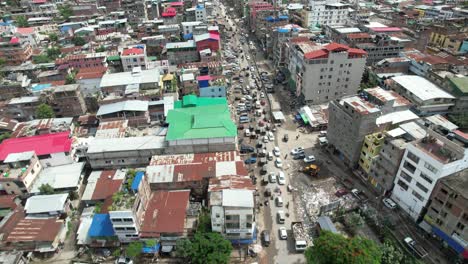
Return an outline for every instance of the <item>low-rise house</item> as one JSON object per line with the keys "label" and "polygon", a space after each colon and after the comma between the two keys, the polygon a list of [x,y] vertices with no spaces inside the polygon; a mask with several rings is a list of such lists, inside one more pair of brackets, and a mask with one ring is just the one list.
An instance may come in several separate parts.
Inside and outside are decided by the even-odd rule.
{"label": "low-rise house", "polygon": [[40,195],[33,196],[27,199],[24,209],[28,217],[56,217],[65,218],[70,209],[70,203],[68,199],[69,194],[68,193],[64,194]]}
{"label": "low-rise house", "polygon": [[17,195],[13,194],[4,194],[0,195],[0,222],[8,215],[19,206],[21,201]]}
{"label": "low-rise house", "polygon": [[31,59],[32,53],[32,48],[31,44],[27,41],[22,41],[17,37],[0,37],[0,58],[5,59],[5,65],[20,65],[25,62]]}
{"label": "low-rise house", "polygon": [[47,167],[42,170],[37,177],[32,187],[30,192],[35,194],[40,193],[40,188],[44,185],[48,185],[52,187],[55,192],[64,192],[77,191],[80,186],[82,182],[83,176],[82,174],[85,162],[81,162],[77,163],[62,165],[51,167]]}
{"label": "low-rise house", "polygon": [[127,92],[125,91],[130,90],[137,89],[138,94],[147,94],[155,96],[157,98],[159,98],[161,94],[161,87],[159,86],[160,78],[160,74],[159,69],[143,70],[137,67],[130,72],[108,73],[103,76],[100,85],[101,91],[105,97],[112,94],[114,95],[123,97]]}
{"label": "low-rise house", "polygon": [[236,151],[229,151],[225,152],[204,153],[190,154],[168,155],[158,155],[153,157],[149,165],[146,169],[146,174],[145,179],[149,184],[151,190],[173,190],[190,189],[194,197],[204,197],[208,186],[208,182],[210,178],[215,178],[227,175],[236,175],[247,176],[247,171],[241,158]]}
{"label": "low-rise house", "polygon": [[128,120],[121,120],[117,121],[101,122],[100,123],[95,133],[95,138],[120,138],[125,137],[127,131],[128,125]]}
{"label": "low-rise house", "polygon": [[133,68],[138,67],[139,67],[143,70],[149,69],[148,68],[148,58],[146,52],[146,45],[142,44],[138,44],[136,45],[130,46],[124,49],[121,53],[121,59],[124,71],[129,71],[131,72]]}
{"label": "low-rise house", "polygon": [[90,174],[88,178],[86,187],[81,199],[82,202],[88,206],[96,204],[100,202],[104,203],[107,199],[111,199],[113,194],[119,192],[126,175],[126,170],[106,170],[104,171],[94,171]]}
{"label": "low-rise house", "polygon": [[49,252],[55,252],[58,248],[60,244],[64,242],[67,229],[65,226],[65,220],[54,218],[31,218],[27,217],[25,212],[22,208],[16,210],[10,214],[0,227],[0,247],[4,250],[22,250],[42,253]]}
{"label": "low-rise house", "polygon": [[73,131],[75,127],[74,126],[72,117],[65,118],[57,118],[41,119],[37,119],[25,122],[20,123],[11,135],[11,138],[29,137],[30,136],[49,134],[61,132]]}
{"label": "low-rise house", "polygon": [[52,93],[48,99],[55,113],[55,117],[72,117],[79,116],[85,114],[87,110],[85,102],[79,84],[70,84],[68,85],[63,85],[54,87]]}
{"label": "low-rise house", "polygon": [[256,237],[256,229],[254,207],[254,197],[255,187],[249,177],[245,176],[230,175],[214,178],[210,178],[208,190],[209,196],[209,206],[211,209],[211,220],[212,230],[222,234],[234,244],[250,244],[254,242]]}
{"label": "low-rise house", "polygon": [[423,77],[417,76],[403,75],[405,76],[397,76],[388,81],[390,87],[398,93],[413,103],[413,108],[417,114],[422,116],[434,114],[442,114],[450,112],[450,108],[455,105],[455,97],[440,88]]}
{"label": "low-rise house", "polygon": [[30,151],[34,151],[43,166],[47,167],[72,163],[70,156],[72,140],[70,137],[70,131],[57,133],[17,138],[13,138],[5,140],[0,144],[0,161],[4,161],[10,153],[17,153]]}
{"label": "low-rise house", "polygon": [[98,67],[107,66],[106,60],[107,52],[101,52],[99,53],[80,54],[76,55],[68,55],[63,58],[56,59],[55,63],[58,70],[72,69],[93,68]]}
{"label": "low-rise house", "polygon": [[34,151],[26,151],[28,152],[16,153],[12,153],[7,156],[3,162],[4,165],[0,166],[2,173],[0,177],[0,184],[5,192],[8,194],[25,195],[30,193],[33,185],[43,168],[39,160]]}
{"label": "low-rise house", "polygon": [[112,224],[109,213],[102,214],[98,214],[98,213],[93,216],[91,224],[88,230],[87,236],[88,236],[90,241],[88,245],[93,248],[100,247],[112,247],[119,246],[120,242],[117,237]]}
{"label": "low-rise house", "polygon": [[90,96],[94,95],[100,91],[100,85],[102,78],[107,71],[107,67],[96,67],[92,68],[84,68],[79,70],[75,77],[76,81],[80,86],[80,89],[84,97],[85,96]]}
{"label": "low-rise house", "polygon": [[86,152],[87,161],[88,160],[92,169],[100,169],[123,168],[132,167],[147,166],[154,155],[159,155],[164,153],[166,147],[166,143],[164,137],[154,136],[145,136],[145,137],[111,138],[95,139],[90,142]]}
{"label": "low-rise house", "polygon": [[231,119],[230,111],[225,98],[200,98],[193,95],[183,96],[183,100],[175,102],[174,109],[169,111],[166,121],[169,125],[166,137],[168,144],[168,151],[171,153],[191,153],[210,152],[235,150],[237,141],[237,127]]}
{"label": "low-rise house", "polygon": [[36,112],[36,108],[40,105],[39,97],[35,96],[21,96],[23,97],[13,98],[8,101],[6,108],[6,115],[11,118],[21,121],[26,121],[35,119]]}
{"label": "low-rise house", "polygon": [[177,65],[185,63],[196,62],[200,60],[199,55],[196,44],[194,40],[189,40],[185,42],[176,42],[166,43],[167,57],[171,65]]}
{"label": "low-rise house", "polygon": [[120,120],[128,120],[128,125],[136,127],[149,125],[150,119],[148,108],[148,101],[132,100],[130,101],[124,101],[110,104],[102,105],[99,109],[96,115],[101,122],[108,122]]}

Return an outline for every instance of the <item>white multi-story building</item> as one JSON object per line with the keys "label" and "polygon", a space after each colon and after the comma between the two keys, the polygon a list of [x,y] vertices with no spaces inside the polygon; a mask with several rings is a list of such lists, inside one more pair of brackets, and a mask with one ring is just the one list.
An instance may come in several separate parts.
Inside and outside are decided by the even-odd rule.
{"label": "white multi-story building", "polygon": [[357,93],[366,62],[367,53],[361,49],[349,48],[348,46],[336,43],[332,43],[324,46],[317,44],[309,44],[306,49],[302,49],[296,45],[291,45],[289,55],[289,69],[291,73],[291,77],[296,84],[296,97],[303,95],[306,102],[314,104],[322,104],[342,97],[346,95],[351,95]]}
{"label": "white multi-story building", "polygon": [[201,21],[188,21],[186,22],[182,22],[181,24],[183,29],[183,33],[184,35],[189,34],[193,34],[194,30],[194,28],[198,26],[203,25],[203,22]]}
{"label": "white multi-story building", "polygon": [[468,168],[468,150],[454,138],[456,133],[450,133],[446,137],[428,128],[426,137],[408,145],[404,154],[394,182],[395,185],[393,190],[392,197],[404,211],[408,213],[415,221],[420,218],[424,208],[427,204],[434,188],[439,179]]}
{"label": "white multi-story building", "polygon": [[329,26],[345,25],[349,18],[349,5],[341,3],[337,0],[310,0],[307,8],[302,11],[302,16],[306,26],[310,28],[319,25],[331,25]]}
{"label": "white multi-story building", "polygon": [[195,20],[198,21],[206,21],[207,16],[206,14],[206,10],[204,6],[202,5],[197,5],[197,7],[195,9]]}
{"label": "white multi-story building", "polygon": [[215,192],[210,192],[211,219],[212,225],[212,231],[222,233],[228,240],[252,240],[254,237],[255,224],[254,215],[254,199],[252,190],[230,189],[226,189]]}
{"label": "white multi-story building", "polygon": [[113,227],[115,233],[118,237],[120,242],[126,243],[127,242],[138,239],[139,235],[138,226],[134,214],[131,209],[128,210],[110,211],[109,214]]}
{"label": "white multi-story building", "polygon": [[138,44],[138,45],[131,46],[124,49],[121,54],[121,60],[124,72],[125,71],[132,71],[133,68],[137,67],[141,67],[142,70],[146,70],[148,67],[148,62],[146,50],[146,45],[142,44]]}

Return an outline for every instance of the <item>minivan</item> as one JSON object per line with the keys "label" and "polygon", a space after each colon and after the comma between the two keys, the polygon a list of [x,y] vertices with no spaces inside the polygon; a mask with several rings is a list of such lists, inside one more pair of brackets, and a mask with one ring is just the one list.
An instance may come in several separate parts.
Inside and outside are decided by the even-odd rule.
{"label": "minivan", "polygon": [[285,222],[285,212],[281,210],[277,212],[277,222],[280,224],[284,224]]}
{"label": "minivan", "polygon": [[249,137],[251,134],[249,129],[247,129],[249,128],[245,129],[244,135],[247,137]]}
{"label": "minivan", "polygon": [[268,231],[267,230],[263,230],[265,231],[262,231],[261,235],[262,241],[264,246],[267,247],[269,246],[271,241],[270,239],[270,235]]}

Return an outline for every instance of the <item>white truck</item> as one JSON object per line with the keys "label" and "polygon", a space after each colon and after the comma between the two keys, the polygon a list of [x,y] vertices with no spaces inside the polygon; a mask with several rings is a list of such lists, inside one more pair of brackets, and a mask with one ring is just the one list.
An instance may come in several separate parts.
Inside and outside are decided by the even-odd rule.
{"label": "white truck", "polygon": [[302,222],[292,222],[291,225],[291,230],[292,230],[295,247],[296,252],[304,252],[309,245],[308,240],[308,236]]}
{"label": "white truck", "polygon": [[403,240],[406,244],[413,252],[417,257],[422,258],[426,257],[428,254],[427,252],[421,245],[417,244],[415,240],[414,241],[411,237],[407,237]]}

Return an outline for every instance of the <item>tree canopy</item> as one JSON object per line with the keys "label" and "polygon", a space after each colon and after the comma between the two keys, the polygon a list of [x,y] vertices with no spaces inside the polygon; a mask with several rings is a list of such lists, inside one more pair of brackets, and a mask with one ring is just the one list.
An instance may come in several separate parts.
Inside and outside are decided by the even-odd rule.
{"label": "tree canopy", "polygon": [[29,24],[27,18],[24,16],[18,16],[17,18],[16,16],[15,22],[16,20],[16,25],[19,27],[29,27]]}
{"label": "tree canopy", "polygon": [[182,258],[189,263],[200,264],[208,263],[209,264],[225,264],[229,263],[232,247],[231,243],[227,240],[220,234],[211,232],[207,233],[197,232],[191,240],[186,239],[182,239],[177,242],[177,255]]}
{"label": "tree canopy", "polygon": [[39,188],[40,194],[47,195],[54,194],[55,192],[54,188],[51,185],[47,184],[42,184]]}
{"label": "tree canopy", "polygon": [[381,251],[374,241],[357,236],[352,238],[346,238],[340,234],[336,234],[326,231],[322,231],[320,237],[314,241],[314,246],[308,248],[305,253],[306,259],[308,264],[377,264],[381,262]]}
{"label": "tree canopy", "polygon": [[53,118],[55,115],[53,110],[52,107],[44,103],[41,103],[36,109],[36,117],[39,119]]}
{"label": "tree canopy", "polygon": [[143,247],[143,243],[142,242],[134,241],[129,244],[126,249],[125,252],[128,257],[133,258],[138,257],[142,252]]}
{"label": "tree canopy", "polygon": [[82,46],[86,44],[86,40],[84,38],[77,36],[76,36],[72,38],[72,43],[76,46]]}
{"label": "tree canopy", "polygon": [[63,19],[68,20],[73,14],[73,12],[70,5],[63,5],[59,7],[58,6],[58,10]]}
{"label": "tree canopy", "polygon": [[50,41],[55,42],[58,40],[58,35],[55,33],[50,33],[48,36]]}

